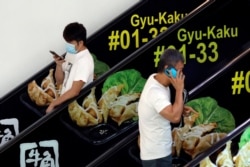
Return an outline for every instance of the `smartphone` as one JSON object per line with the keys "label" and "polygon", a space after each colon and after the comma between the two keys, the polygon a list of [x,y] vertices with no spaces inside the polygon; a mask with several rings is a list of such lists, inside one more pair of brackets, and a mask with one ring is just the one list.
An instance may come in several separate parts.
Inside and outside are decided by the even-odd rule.
{"label": "smartphone", "polygon": [[60,57],[61,60],[64,58],[60,56],[55,52],[50,50],[49,52],[55,57],[55,58]]}
{"label": "smartphone", "polygon": [[165,74],[170,77],[172,76],[174,78],[178,77],[177,76],[177,70],[173,67],[169,67],[165,69]]}

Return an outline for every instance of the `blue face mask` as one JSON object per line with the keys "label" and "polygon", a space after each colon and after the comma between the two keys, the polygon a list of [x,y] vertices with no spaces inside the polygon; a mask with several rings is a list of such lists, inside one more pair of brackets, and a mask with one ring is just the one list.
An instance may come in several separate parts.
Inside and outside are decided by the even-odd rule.
{"label": "blue face mask", "polygon": [[77,53],[77,50],[75,49],[75,45],[68,43],[66,43],[66,50],[68,53],[75,54]]}

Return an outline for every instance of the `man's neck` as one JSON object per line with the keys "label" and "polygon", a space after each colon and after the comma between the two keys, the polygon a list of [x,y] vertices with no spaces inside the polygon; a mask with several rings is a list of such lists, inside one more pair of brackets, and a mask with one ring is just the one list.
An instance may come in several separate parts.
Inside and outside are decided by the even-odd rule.
{"label": "man's neck", "polygon": [[163,73],[158,73],[154,76],[155,80],[156,80],[161,84],[166,87],[168,87],[170,84],[169,80],[168,80],[166,75]]}

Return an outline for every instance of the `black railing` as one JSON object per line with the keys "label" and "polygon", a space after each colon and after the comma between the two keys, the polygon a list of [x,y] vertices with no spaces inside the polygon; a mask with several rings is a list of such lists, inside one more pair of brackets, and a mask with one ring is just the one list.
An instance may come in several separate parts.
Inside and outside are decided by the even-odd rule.
{"label": "black railing", "polygon": [[[191,90],[190,89],[188,97],[192,97],[196,95],[203,90],[213,82],[223,75],[225,72],[240,60],[244,57],[250,53],[250,42],[249,42],[243,46],[243,51],[220,70],[216,73]],[[120,150],[127,146],[129,144],[128,141],[132,141],[137,139],[139,132],[137,128],[134,132],[127,136],[121,141],[98,157],[93,161],[86,166],[88,167],[92,167],[97,166],[104,162],[106,160],[107,160]],[[197,164],[205,157],[213,153],[221,147],[229,140],[236,137],[237,135],[243,131],[246,127],[250,125],[250,119],[247,120],[247,121],[243,123],[235,129],[224,138],[220,141],[217,143],[207,151],[206,151],[202,154],[187,164],[186,165],[185,167],[193,167]]]}
{"label": "black railing", "polygon": [[219,141],[216,143],[211,147],[202,153],[200,154],[194,159],[185,165],[184,167],[193,167],[199,165],[200,161],[202,161],[205,157],[209,156],[214,153],[223,146],[229,141],[233,139],[239,135],[241,133],[248,127],[250,126],[250,117],[249,119],[234,129],[234,130],[227,134],[227,136],[223,138]]}
{"label": "black railing", "polygon": [[85,96],[89,92],[92,87],[96,86],[104,81],[107,77],[120,69],[132,61],[146,51],[152,46],[158,42],[159,41],[165,38],[174,31],[185,23],[192,19],[195,16],[205,9],[213,3],[216,1],[214,0],[207,0],[199,6],[193,10],[186,16],[178,22],[170,26],[167,31],[165,31],[160,34],[155,38],[151,40],[121,61],[114,66],[108,71],[101,76],[99,78],[88,85],[81,91],[79,96],[70,100],[67,101],[56,108],[55,107],[54,111],[42,117],[37,121],[25,129],[21,132],[14,138],[0,148],[0,153],[2,153],[9,148],[39,127],[66,108],[73,101],[81,97]]}
{"label": "black railing", "polygon": [[[249,126],[250,126],[250,118],[244,122],[240,125],[235,128],[234,130],[227,134],[227,136],[223,138],[208,149],[200,154],[195,158],[184,166],[187,167],[193,167],[199,165],[200,161],[202,161],[205,157],[209,156],[218,150],[223,146],[230,140],[234,139],[235,138],[241,133]],[[245,50],[232,60],[229,63],[216,73],[214,74],[206,80],[204,81],[189,92],[189,96],[192,97],[198,94],[199,94],[199,92],[203,90],[213,82],[221,76],[230,68],[236,63],[244,57],[250,54],[250,42],[249,42],[242,48],[245,48]]]}
{"label": "black railing", "polygon": [[[191,90],[189,92],[189,97],[192,97],[196,95],[206,87],[208,86],[214,81],[225,73],[228,69],[232,67],[232,65],[236,63],[248,54],[250,53],[250,41],[243,45],[241,50],[244,50],[241,53],[223,67],[219,70],[204,81]],[[202,90],[201,88],[202,86]]]}
{"label": "black railing", "polygon": [[[97,82],[100,83],[104,81],[106,77],[115,72],[136,58],[148,49],[159,41],[165,38],[171,33],[198,14],[209,6],[215,1],[213,0],[211,1],[206,1],[202,4],[189,13],[188,15],[175,24],[169,27],[167,31],[163,32],[158,36],[147,43],[131,54],[119,63],[116,65],[109,71],[102,76],[101,77]],[[93,161],[86,166],[88,167],[97,166],[99,165],[106,160],[116,153],[127,145],[128,145],[128,141],[133,141],[130,139],[134,139],[137,138],[138,134],[138,129],[136,129],[136,130],[114,146],[102,154]]]}

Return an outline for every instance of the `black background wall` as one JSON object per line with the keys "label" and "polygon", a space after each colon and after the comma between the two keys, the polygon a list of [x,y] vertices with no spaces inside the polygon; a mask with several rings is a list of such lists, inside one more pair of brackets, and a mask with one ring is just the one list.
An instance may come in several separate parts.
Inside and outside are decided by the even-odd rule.
{"label": "black background wall", "polygon": [[[156,71],[158,58],[164,49],[170,47],[174,47],[182,52],[186,59],[184,72],[186,76],[186,90],[191,90],[224,67],[250,45],[245,46],[249,40],[249,26],[247,22],[249,14],[249,1],[215,1],[207,8],[176,29],[172,29],[173,25],[180,23],[183,18],[204,2],[200,1],[173,0],[169,1],[157,0],[143,1],[109,24],[89,38],[87,45],[91,52],[96,55],[98,59],[106,63],[112,68],[125,59],[130,56],[136,56],[128,64],[124,64],[121,68],[116,68],[113,72],[129,69],[135,69],[141,73],[145,79],[152,73]],[[0,139],[7,134],[3,130],[9,128],[15,137],[2,147],[0,147],[0,157],[1,163],[5,166],[35,166],[35,162],[41,164],[43,159],[47,158],[49,152],[54,160],[58,160],[55,166],[85,166],[104,154],[108,150],[137,130],[137,124],[129,124],[116,133],[113,137],[100,144],[94,144],[89,140],[84,139],[84,134],[71,123],[67,120],[67,105],[62,105],[55,114],[43,116],[36,114],[41,110],[45,110],[33,106],[33,104],[24,104],[23,96],[27,90],[27,83],[34,79],[39,81],[47,75],[49,69],[54,67],[53,62],[33,76],[14,90],[1,100],[1,105],[0,120],[15,118],[19,121],[18,123],[20,134],[15,134],[12,125],[6,127],[1,124]],[[243,58],[236,66],[226,73],[212,84],[193,97],[194,98],[202,96],[212,96],[216,98],[221,106],[224,106],[232,112],[238,125],[250,116],[246,109],[248,106],[244,101],[249,98],[249,58]],[[240,92],[233,93],[232,86],[236,72],[242,73],[244,81],[242,83],[243,87]],[[136,164],[127,153],[128,148],[124,147],[121,151],[123,156],[115,155],[121,162],[125,161]],[[155,40],[163,31],[167,32],[168,30],[172,30],[166,37],[159,40]],[[97,91],[100,91],[105,78],[101,78],[102,81],[96,81]],[[108,162],[104,162],[103,166],[111,166],[117,164],[113,161]],[[79,96],[78,100],[81,101],[83,97],[87,95],[88,89]],[[126,142],[134,144],[134,138]],[[138,52],[142,47],[144,51]]]}

